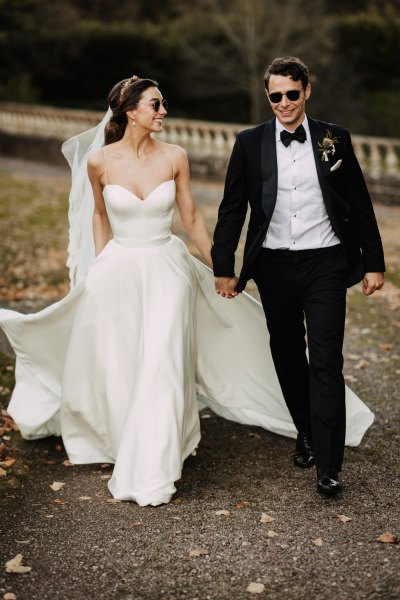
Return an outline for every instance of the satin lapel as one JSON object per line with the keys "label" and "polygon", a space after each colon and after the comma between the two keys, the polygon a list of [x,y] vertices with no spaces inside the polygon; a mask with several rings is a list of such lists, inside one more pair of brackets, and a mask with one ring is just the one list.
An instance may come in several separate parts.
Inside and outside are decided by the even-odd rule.
{"label": "satin lapel", "polygon": [[328,161],[322,161],[319,149],[318,142],[321,142],[325,135],[325,128],[313,119],[308,116],[308,120],[316,166],[317,174],[326,209],[332,225],[337,235],[340,237],[337,219],[339,214],[346,218],[349,212],[349,208],[341,196],[334,190],[329,181],[331,163]]}
{"label": "satin lapel", "polygon": [[275,207],[277,194],[277,161],[276,148],[275,117],[265,124],[261,144],[261,162],[262,184],[262,205],[268,224],[272,216],[273,211]]}
{"label": "satin lapel", "polygon": [[322,141],[325,136],[325,131],[323,127],[319,123],[312,119],[313,118],[308,117],[308,121],[311,137],[312,144],[318,177],[321,189],[325,183],[325,178],[329,176],[330,170],[331,165],[329,161],[322,161],[322,155],[318,143]]}

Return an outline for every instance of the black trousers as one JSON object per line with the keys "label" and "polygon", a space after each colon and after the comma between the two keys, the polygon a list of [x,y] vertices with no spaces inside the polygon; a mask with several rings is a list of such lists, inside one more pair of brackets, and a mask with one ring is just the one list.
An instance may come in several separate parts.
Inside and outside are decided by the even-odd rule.
{"label": "black trousers", "polygon": [[345,388],[343,376],[343,344],[346,304],[346,259],[340,244],[329,248],[294,251],[261,249],[254,265],[253,276],[261,297],[270,336],[270,344],[273,360],[284,397],[297,430],[312,434],[317,466],[331,465],[340,470],[342,465],[345,439]]}

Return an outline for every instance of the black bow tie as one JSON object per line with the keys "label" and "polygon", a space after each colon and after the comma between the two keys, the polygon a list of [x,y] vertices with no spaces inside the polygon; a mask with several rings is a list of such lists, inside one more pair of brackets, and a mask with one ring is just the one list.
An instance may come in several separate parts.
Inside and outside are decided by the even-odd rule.
{"label": "black bow tie", "polygon": [[292,133],[286,130],[281,130],[280,137],[281,141],[285,147],[289,146],[294,139],[301,143],[304,143],[306,139],[306,132],[302,124],[296,130]]}

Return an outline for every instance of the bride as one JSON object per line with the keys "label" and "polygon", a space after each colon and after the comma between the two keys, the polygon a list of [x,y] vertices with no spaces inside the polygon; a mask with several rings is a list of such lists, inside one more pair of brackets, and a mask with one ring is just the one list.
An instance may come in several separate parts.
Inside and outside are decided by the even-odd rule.
{"label": "bride", "polygon": [[[170,232],[175,204],[179,209],[183,225],[210,267],[211,240],[191,195],[187,156],[180,147],[154,139],[151,134],[160,132],[168,109],[156,82],[134,76],[115,84],[109,95],[109,111],[97,127],[66,142],[62,149],[72,168],[69,262],[72,289],[64,299],[35,314],[25,315],[9,310],[0,310],[0,323],[17,353],[16,384],[8,410],[27,440],[61,434],[70,462],[77,464],[108,462],[116,464],[108,487],[114,498],[136,501],[140,506],[168,503],[176,489],[173,483],[180,478],[183,462],[200,441],[199,409],[208,406],[218,414],[241,423],[260,426],[279,434],[296,437],[296,431],[283,399],[268,348],[268,339],[261,305],[245,293],[228,304],[215,293],[213,272],[189,254],[184,243]],[[347,387],[346,392],[347,423],[346,444],[357,445],[373,420],[372,412]]]}

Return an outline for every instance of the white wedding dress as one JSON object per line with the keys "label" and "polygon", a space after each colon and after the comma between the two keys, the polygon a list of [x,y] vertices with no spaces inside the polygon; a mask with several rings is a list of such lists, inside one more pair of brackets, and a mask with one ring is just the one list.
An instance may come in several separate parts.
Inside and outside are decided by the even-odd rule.
{"label": "white wedding dress", "polygon": [[[212,272],[189,254],[184,243],[170,232],[175,202],[175,183],[172,179],[158,186],[143,201],[120,185],[106,185],[104,196],[114,237],[95,260],[85,279],[62,300],[35,314],[24,315],[8,310],[0,310],[0,322],[17,354],[16,385],[8,411],[18,424],[24,437],[30,439],[61,434],[70,460],[74,463],[116,463],[108,488],[116,499],[135,500],[140,505],[167,503],[175,491],[174,481],[179,480],[183,461],[198,445],[200,438],[198,409],[207,405],[218,414],[241,423],[260,426],[277,433],[295,438],[296,431],[282,397],[269,351],[267,330],[261,305],[245,293],[229,301],[215,294]],[[347,388],[347,445],[357,445],[373,420],[373,413]]]}

